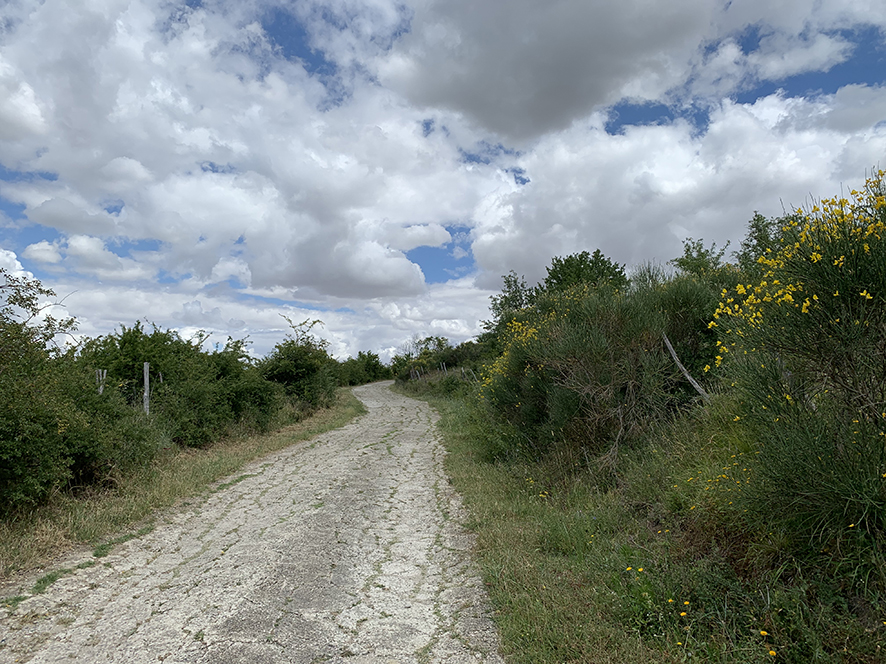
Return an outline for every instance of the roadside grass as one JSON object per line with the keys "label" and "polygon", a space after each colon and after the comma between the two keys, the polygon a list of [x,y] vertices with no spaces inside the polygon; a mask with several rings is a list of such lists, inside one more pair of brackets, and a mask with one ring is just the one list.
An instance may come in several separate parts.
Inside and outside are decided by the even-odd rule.
{"label": "roadside grass", "polygon": [[93,546],[95,557],[106,556],[113,546],[152,530],[155,511],[184,502],[211,489],[214,483],[233,474],[248,462],[319,434],[342,426],[367,410],[348,388],[341,388],[333,406],[306,414],[295,412],[286,415],[291,423],[269,434],[230,436],[205,448],[170,448],[150,465],[131,474],[118,477],[113,487],[87,490],[77,495],[58,491],[45,505],[5,515],[0,522],[0,582],[18,571],[40,568],[71,547],[87,544]]}
{"label": "roadside grass", "polygon": [[568,450],[555,451],[542,461],[490,461],[488,448],[502,432],[493,429],[489,418],[466,399],[436,398],[420,387],[422,396],[441,412],[440,426],[448,451],[447,470],[470,514],[468,526],[477,536],[477,555],[492,602],[507,662],[524,664],[567,663],[764,662],[886,662],[886,613],[875,592],[848,594],[834,557],[796,559],[787,553],[790,542],[777,532],[765,532],[745,518],[741,490],[749,481],[743,461],[752,450],[733,414],[734,402],[719,396],[711,406],[692,411],[651,433],[645,445],[622,451],[614,472],[606,471]]}

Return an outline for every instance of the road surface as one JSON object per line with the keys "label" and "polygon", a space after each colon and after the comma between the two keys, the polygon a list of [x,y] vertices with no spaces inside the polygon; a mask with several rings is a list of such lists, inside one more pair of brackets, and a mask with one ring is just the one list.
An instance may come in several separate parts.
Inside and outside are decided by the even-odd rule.
{"label": "road surface", "polygon": [[[461,507],[441,468],[444,453],[434,428],[436,414],[427,404],[392,393],[387,382],[354,388],[370,412],[348,425],[258,460],[187,507],[167,514],[153,532],[117,546],[111,554],[58,580],[44,592],[22,601],[12,612],[0,610],[0,662],[116,662],[130,664],[148,662],[225,664],[268,663],[320,663],[377,664],[502,662],[484,590],[470,557],[471,537],[460,527]],[[36,576],[2,589],[4,596],[29,593]],[[60,561],[56,567],[74,568],[92,557],[86,552],[77,559]]]}

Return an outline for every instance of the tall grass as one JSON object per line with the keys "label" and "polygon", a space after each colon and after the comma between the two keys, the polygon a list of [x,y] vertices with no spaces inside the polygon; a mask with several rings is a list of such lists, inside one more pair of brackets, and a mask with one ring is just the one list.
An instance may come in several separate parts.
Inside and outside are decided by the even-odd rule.
{"label": "tall grass", "polygon": [[743,491],[746,462],[754,453],[743,424],[734,421],[735,400],[718,396],[710,406],[695,409],[655,428],[642,442],[621,454],[615,483],[601,484],[591,471],[576,466],[572,455],[551,453],[542,459],[489,460],[488,440],[497,436],[496,428],[469,399],[429,397],[442,414],[440,425],[448,449],[447,470],[470,512],[468,525],[477,535],[477,554],[491,595],[507,661],[520,663],[589,662],[645,663],[650,662],[880,662],[886,643],[886,616],[875,595],[845,594],[844,579],[826,560],[801,560],[789,555],[790,544],[781,532],[750,529],[741,502],[733,499]]}

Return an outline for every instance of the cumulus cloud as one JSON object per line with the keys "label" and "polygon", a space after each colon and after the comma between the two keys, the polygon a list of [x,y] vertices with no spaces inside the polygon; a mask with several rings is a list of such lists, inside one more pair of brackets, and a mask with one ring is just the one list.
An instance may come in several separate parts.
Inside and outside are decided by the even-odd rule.
{"label": "cumulus cloud", "polygon": [[[494,288],[498,276],[512,269],[539,281],[551,256],[598,248],[628,266],[654,258],[663,262],[680,254],[681,240],[690,237],[738,243],[755,208],[767,216],[781,215],[783,207],[806,204],[810,195],[830,195],[844,182],[858,183],[870,166],[881,160],[886,143],[886,126],[880,125],[860,135],[833,131],[828,119],[837,98],[804,100],[791,99],[775,94],[746,105],[724,99],[713,113],[707,131],[699,136],[691,124],[681,121],[663,125],[627,128],[622,136],[610,136],[599,123],[588,128],[576,128],[541,141],[535,150],[520,161],[533,181],[518,192],[488,198],[478,214],[478,224],[474,230],[473,254],[487,272],[481,283]],[[820,118],[816,130],[809,126],[809,116]]]}
{"label": "cumulus cloud", "polygon": [[590,3],[577,0],[561,0],[540,4],[531,0],[476,2],[468,0],[429,0],[418,5],[410,34],[399,42],[393,54],[379,66],[381,79],[419,104],[447,107],[459,111],[486,128],[514,140],[531,139],[551,131],[564,129],[596,108],[617,102],[620,98],[657,99],[682,79],[683,64],[693,53],[711,21],[714,3],[679,0],[663,3],[650,0],[631,0],[615,3]]}
{"label": "cumulus cloud", "polygon": [[[886,152],[886,94],[882,85],[855,83],[811,98],[772,93],[748,104],[734,101],[761,81],[781,83],[798,74],[826,71],[854,56],[854,31],[886,26],[886,5],[871,0],[747,2],[626,0],[618,3],[437,0],[313,0],[285,4],[267,0],[208,0],[196,8],[159,0],[112,0],[84,5],[48,0],[6,5],[0,60],[0,162],[13,176],[0,183],[0,203],[15,219],[2,230],[0,261],[40,272],[74,307],[86,334],[101,333],[145,317],[167,325],[249,335],[264,353],[287,331],[279,314],[325,319],[324,334],[338,355],[369,348],[391,351],[413,335],[441,334],[459,341],[479,332],[491,291],[510,268],[539,280],[550,257],[598,247],[622,263],[673,258],[685,236],[738,240],[755,208],[768,215],[857,179]],[[705,109],[710,121],[696,124],[673,118],[608,134],[612,105],[626,100]],[[462,278],[431,285],[407,253],[419,247],[450,247]],[[294,57],[268,20],[279,13],[306,42]]]}
{"label": "cumulus cloud", "polygon": [[41,134],[46,130],[46,125],[34,91],[27,81],[23,80],[13,67],[0,56],[0,141],[13,140],[23,135]]}
{"label": "cumulus cloud", "polygon": [[136,281],[153,277],[154,273],[150,266],[132,259],[121,257],[107,249],[104,243],[100,238],[82,235],[75,235],[68,239],[65,249],[65,261],[73,263],[76,270],[81,274],[92,275],[99,279],[118,281]]}
{"label": "cumulus cloud", "polygon": [[80,233],[90,233],[106,235],[113,234],[115,227],[115,220],[111,215],[104,212],[92,212],[65,198],[53,198],[43,202],[29,210],[28,217],[33,222],[65,232]]}
{"label": "cumulus cloud", "polygon": [[793,75],[814,71],[825,71],[847,59],[852,46],[847,40],[820,33],[809,39],[799,39],[782,35],[768,35],[762,39],[759,50],[748,55],[748,63],[755,71],[758,77],[764,80],[778,81]]}
{"label": "cumulus cloud", "polygon": [[62,260],[62,256],[59,250],[57,243],[50,243],[46,241],[41,241],[34,244],[28,245],[23,253],[24,258],[45,264],[59,264]]}
{"label": "cumulus cloud", "polygon": [[34,276],[25,270],[19,260],[15,252],[0,248],[0,268],[5,270],[14,277],[26,277],[31,278]]}

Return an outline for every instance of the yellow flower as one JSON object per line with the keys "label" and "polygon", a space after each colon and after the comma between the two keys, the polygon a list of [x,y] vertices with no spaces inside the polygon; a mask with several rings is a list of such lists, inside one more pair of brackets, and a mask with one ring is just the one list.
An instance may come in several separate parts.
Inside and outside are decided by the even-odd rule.
{"label": "yellow flower", "polygon": [[760,634],[763,636],[768,636],[768,632],[764,630],[760,630]]}

